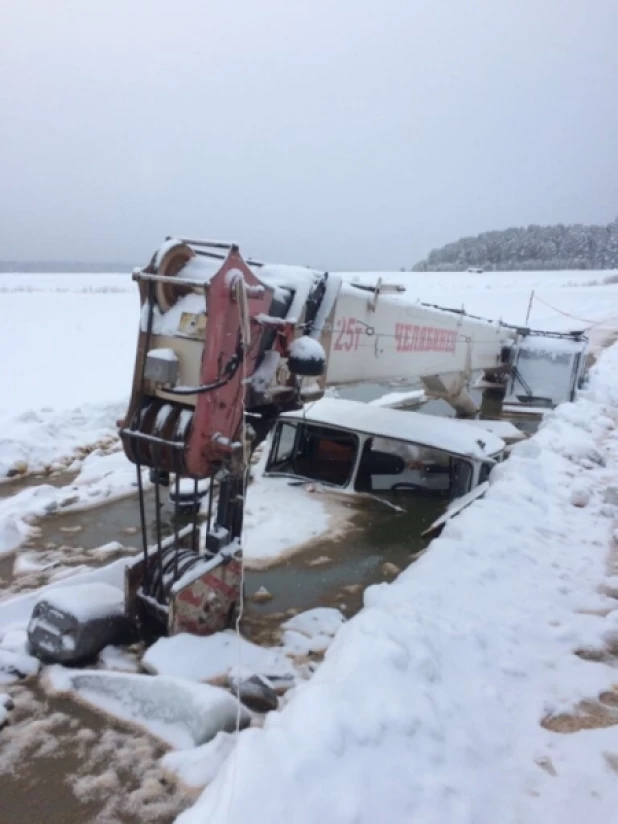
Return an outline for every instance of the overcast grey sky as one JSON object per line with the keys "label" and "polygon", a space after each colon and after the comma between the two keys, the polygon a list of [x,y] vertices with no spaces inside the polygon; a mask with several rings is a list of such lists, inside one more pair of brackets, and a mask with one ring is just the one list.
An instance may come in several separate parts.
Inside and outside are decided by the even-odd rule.
{"label": "overcast grey sky", "polygon": [[174,0],[1,0],[0,15],[0,259],[117,260],[143,264],[168,233],[238,240],[246,253],[272,260],[341,269],[396,268],[414,263],[436,245],[488,229],[548,222],[608,222],[618,214],[618,2],[612,0]]}

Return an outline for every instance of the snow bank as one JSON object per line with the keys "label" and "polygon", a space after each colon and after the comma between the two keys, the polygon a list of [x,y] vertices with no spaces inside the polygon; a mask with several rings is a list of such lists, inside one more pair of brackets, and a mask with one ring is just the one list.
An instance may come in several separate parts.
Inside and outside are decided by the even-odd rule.
{"label": "snow bank", "polygon": [[24,654],[28,654],[29,641],[28,643],[27,631],[23,629],[13,629],[0,635],[0,649]]}
{"label": "snow bank", "polygon": [[308,637],[318,634],[330,636],[334,636],[346,620],[339,609],[324,607],[318,607],[298,614],[289,619],[282,624],[283,629],[297,632]]}
{"label": "snow bank", "polygon": [[0,409],[0,481],[13,471],[30,474],[48,469],[55,470],[62,469],[83,458],[83,447],[112,441],[117,438],[116,421],[126,412],[126,403],[87,404],[75,409],[60,411],[49,408],[33,409],[12,415],[5,413]]}
{"label": "snow bank", "polygon": [[219,732],[212,740],[198,747],[174,752],[167,753],[160,761],[161,766],[166,770],[174,774],[182,783],[191,788],[202,788],[212,781],[219,769],[222,762],[231,752],[236,740],[236,735],[225,732]]}
{"label": "snow bank", "polygon": [[98,659],[98,663],[102,669],[113,670],[124,672],[137,672],[139,668],[135,657],[131,655],[123,648],[109,645],[103,648],[99,654]]}
{"label": "snow bank", "polygon": [[[605,574],[605,561],[618,508],[603,495],[618,470],[618,435],[613,427],[618,399],[618,347],[611,349],[593,372],[587,397],[548,416],[537,436],[514,447],[511,459],[494,470],[487,495],[449,523],[430,549],[393,583],[376,585],[365,592],[364,609],[341,628],[313,679],[295,689],[283,711],[269,714],[263,728],[241,732],[234,751],[192,810],[180,815],[179,824],[292,821],[367,824],[385,820],[397,824],[421,821],[487,824],[544,821],[613,821],[616,805],[616,778],[603,753],[618,753],[618,728],[596,729],[560,736],[539,725],[543,717],[572,709],[581,698],[594,699],[615,682],[615,669],[605,663],[585,661],[573,651],[595,640],[600,645],[618,618],[618,601],[598,593]],[[572,506],[569,494],[574,483],[586,485],[591,499],[585,508]]]}
{"label": "snow bank", "polygon": [[45,685],[54,692],[70,693],[89,704],[126,722],[139,726],[171,746],[180,749],[197,746],[211,740],[218,732],[235,730],[239,713],[241,727],[249,723],[249,715],[227,691],[209,685],[192,683],[183,679],[135,674],[102,672],[94,670],[73,671],[57,665],[47,669]]}
{"label": "snow bank", "polygon": [[338,609],[320,607],[300,613],[282,624],[283,634],[281,647],[261,647],[239,636],[232,630],[226,630],[207,637],[199,637],[184,633],[171,637],[161,637],[145,653],[142,659],[142,666],[151,673],[174,676],[196,681],[226,682],[235,679],[256,675],[274,681],[295,681],[301,673],[295,667],[289,657],[306,655],[310,652],[323,652],[328,648],[345,619]]}
{"label": "snow bank", "polygon": [[142,666],[150,672],[186,678],[195,681],[224,681],[231,675],[238,676],[257,674],[274,678],[286,678],[295,676],[295,671],[283,649],[261,647],[237,636],[233,630],[227,630],[207,637],[198,637],[183,633],[172,637],[163,637],[147,650],[142,659]]}
{"label": "snow bank", "polygon": [[335,635],[345,621],[345,617],[338,609],[323,607],[318,607],[313,609],[300,613],[287,620],[281,625],[283,632],[281,641],[291,655],[298,655],[303,656],[312,653],[323,653],[330,646]]}

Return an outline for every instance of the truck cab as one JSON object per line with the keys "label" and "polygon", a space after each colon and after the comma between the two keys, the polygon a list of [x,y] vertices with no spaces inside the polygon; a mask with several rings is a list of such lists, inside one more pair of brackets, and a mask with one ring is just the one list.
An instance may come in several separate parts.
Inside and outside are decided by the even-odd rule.
{"label": "truck cab", "polygon": [[443,418],[407,411],[377,407],[353,401],[325,398],[301,410],[283,413],[276,424],[265,469],[265,476],[283,476],[320,483],[325,488],[359,494],[377,494],[402,493],[435,496],[451,501],[466,495],[486,481],[493,466],[505,458],[506,442],[483,426],[483,422]]}
{"label": "truck cab", "polygon": [[527,334],[522,332],[510,348],[508,355],[510,372],[506,388],[503,409],[508,414],[540,414],[562,403],[573,401],[583,381],[588,345],[588,340],[583,332],[563,333],[543,333]]}

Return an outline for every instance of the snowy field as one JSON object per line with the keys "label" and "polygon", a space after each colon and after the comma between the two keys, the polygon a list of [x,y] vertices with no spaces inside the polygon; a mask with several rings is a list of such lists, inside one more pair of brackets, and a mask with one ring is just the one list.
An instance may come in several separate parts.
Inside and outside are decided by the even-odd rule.
{"label": "snowy field", "polygon": [[[373,824],[380,821],[472,824],[612,821],[618,804],[618,722],[615,668],[618,650],[618,578],[608,559],[618,542],[618,347],[601,356],[584,397],[548,416],[536,437],[517,447],[508,462],[492,473],[489,494],[452,521],[423,557],[393,583],[367,589],[364,610],[340,627],[324,615],[313,629],[291,624],[278,651],[245,648],[246,663],[295,677],[300,684],[284,696],[282,710],[236,735],[228,729],[204,744],[192,726],[166,730],[162,737],[175,748],[163,765],[193,788],[206,787],[196,806],[179,817],[182,824],[214,822]],[[45,483],[4,496],[0,482],[0,559],[28,539],[30,519],[64,508],[88,508],[132,491],[132,468],[117,449],[115,422],[124,412],[131,382],[138,323],[138,295],[129,275],[10,275],[0,275],[0,377],[5,390],[0,397],[0,478],[13,470],[35,475],[64,466],[72,475],[60,489]],[[618,288],[609,272],[511,273],[384,273],[383,281],[404,283],[413,298],[523,324],[532,291],[536,290],[529,325],[553,330],[586,329],[598,350],[618,332]],[[106,678],[86,673],[81,681],[55,670],[46,674],[54,689],[89,694],[93,704],[150,731],[159,727],[139,715],[139,703],[157,700],[150,687],[165,696],[170,684],[230,674],[244,655],[227,636],[188,651],[173,639],[149,651],[149,669],[158,675]],[[36,595],[0,600],[0,675],[16,662],[28,672],[36,673],[38,663],[24,654],[24,630]],[[284,553],[287,539],[270,544],[268,496],[249,501],[248,540]],[[293,516],[309,538],[327,527],[329,519],[320,502],[289,498]],[[122,585],[122,560],[96,571],[77,574],[73,580]],[[312,678],[289,661],[317,646],[327,657]],[[135,666],[110,649],[101,665],[116,670]],[[212,693],[186,687],[200,707],[220,699]],[[346,275],[374,282],[378,274]]]}
{"label": "snowy field", "polygon": [[[0,363],[0,375],[4,389],[0,396],[0,478],[21,460],[33,472],[75,454],[77,446],[113,436],[115,420],[123,413],[131,383],[137,333],[138,305],[137,287],[129,275],[99,274],[4,274],[0,276],[0,350],[5,354]],[[537,290],[529,322],[534,327],[560,330],[593,326],[592,336],[605,332],[604,320],[611,325],[618,317],[618,285],[593,285],[617,273],[587,272],[446,273],[381,273],[385,282],[403,282],[412,298],[466,310],[472,313],[517,324],[525,321],[531,290]],[[375,281],[380,273],[357,275],[349,273],[346,278],[358,277],[365,282]]]}

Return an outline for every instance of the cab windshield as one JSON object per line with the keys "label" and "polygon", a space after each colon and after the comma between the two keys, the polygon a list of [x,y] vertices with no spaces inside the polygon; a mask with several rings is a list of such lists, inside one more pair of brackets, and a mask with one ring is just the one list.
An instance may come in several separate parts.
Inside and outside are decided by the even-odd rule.
{"label": "cab windshield", "polygon": [[274,474],[293,475],[340,487],[346,486],[353,475],[359,441],[356,435],[334,428],[304,424],[283,422],[278,425],[267,471]]}

